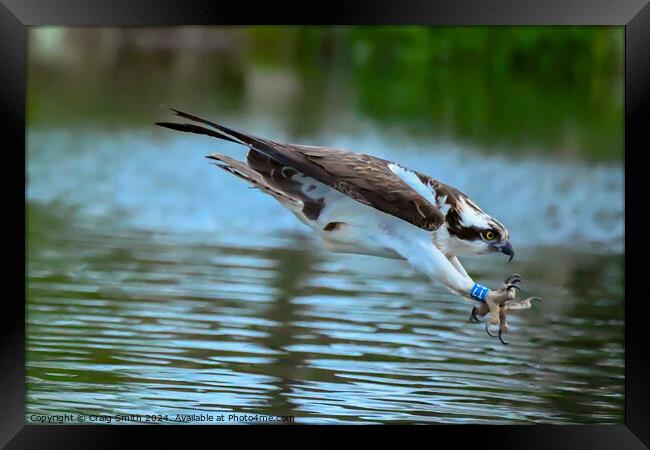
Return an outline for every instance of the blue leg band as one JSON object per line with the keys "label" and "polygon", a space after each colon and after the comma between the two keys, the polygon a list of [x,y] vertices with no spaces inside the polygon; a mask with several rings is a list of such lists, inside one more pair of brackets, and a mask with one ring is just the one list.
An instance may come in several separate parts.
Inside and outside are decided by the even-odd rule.
{"label": "blue leg band", "polygon": [[475,283],[472,288],[470,292],[471,297],[476,299],[480,301],[484,301],[490,289],[477,283]]}

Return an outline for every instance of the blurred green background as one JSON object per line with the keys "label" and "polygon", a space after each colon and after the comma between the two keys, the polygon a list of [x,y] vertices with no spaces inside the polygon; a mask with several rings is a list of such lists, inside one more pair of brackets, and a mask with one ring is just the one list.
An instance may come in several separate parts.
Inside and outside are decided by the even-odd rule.
{"label": "blurred green background", "polygon": [[478,146],[482,151],[527,152],[600,160],[623,159],[623,27],[372,27],[224,27],[134,28],[36,28],[30,33],[29,124],[67,126],[79,124],[111,129],[149,126],[161,103],[180,108],[190,104],[195,113],[232,112],[277,117],[293,136],[307,136],[327,126],[350,133],[362,119],[415,136],[445,138]]}

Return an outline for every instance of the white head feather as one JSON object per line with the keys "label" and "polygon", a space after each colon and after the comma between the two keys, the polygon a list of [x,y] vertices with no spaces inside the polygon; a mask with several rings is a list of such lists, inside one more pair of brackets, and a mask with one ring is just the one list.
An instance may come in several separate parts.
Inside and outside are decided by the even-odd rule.
{"label": "white head feather", "polygon": [[491,225],[490,224],[487,219],[492,219],[470,200],[467,200],[463,197],[459,197],[459,212],[460,218],[464,226],[469,227],[474,227],[482,229],[487,228]]}

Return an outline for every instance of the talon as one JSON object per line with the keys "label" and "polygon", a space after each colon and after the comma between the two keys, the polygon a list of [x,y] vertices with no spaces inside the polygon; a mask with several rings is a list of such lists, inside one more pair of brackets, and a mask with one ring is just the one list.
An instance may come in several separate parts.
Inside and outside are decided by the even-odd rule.
{"label": "talon", "polygon": [[475,323],[479,323],[480,321],[476,315],[477,311],[477,307],[473,307],[471,311],[470,318],[469,317],[470,322]]}
{"label": "talon", "polygon": [[522,290],[521,289],[518,285],[514,284],[509,284],[505,286],[506,291],[507,290],[513,288],[518,290]]}
{"label": "talon", "polygon": [[490,331],[490,325],[492,325],[488,322],[487,324],[486,322],[485,329],[486,333],[491,337],[494,337],[492,338],[499,336],[496,334],[492,334]]}
{"label": "talon", "polygon": [[523,281],[523,277],[520,275],[515,273],[515,274],[510,275],[504,282],[506,284],[515,284],[519,283]]}
{"label": "talon", "polygon": [[499,329],[498,336],[499,339],[503,345],[509,345],[509,342],[505,341],[503,338],[503,330],[501,329]]}
{"label": "talon", "polygon": [[498,337],[501,342],[504,346],[509,344],[503,337],[504,334],[508,331],[507,316],[505,309],[502,308],[499,312],[499,326]]}

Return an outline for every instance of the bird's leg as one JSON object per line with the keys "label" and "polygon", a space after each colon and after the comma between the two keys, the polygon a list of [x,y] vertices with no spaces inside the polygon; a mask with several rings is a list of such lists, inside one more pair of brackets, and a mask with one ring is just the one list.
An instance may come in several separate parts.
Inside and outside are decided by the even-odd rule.
{"label": "bird's leg", "polygon": [[[489,307],[487,303],[482,302],[472,308],[469,321],[475,323],[479,323],[480,321],[479,317],[484,317],[489,311]],[[469,281],[473,286],[474,282],[460,262],[457,256],[451,255],[447,255],[448,259],[457,271]]]}
{"label": "bird's leg", "polygon": [[[409,261],[416,269],[428,275],[431,279],[442,283],[451,291],[458,295],[478,300],[479,304],[472,310],[470,320],[478,322],[478,317],[486,316],[486,332],[493,337],[500,337],[501,342],[505,344],[502,336],[507,330],[506,316],[508,312],[520,309],[529,309],[532,298],[514,302],[519,285],[523,279],[520,275],[514,274],[507,278],[502,286],[496,290],[490,290],[475,283],[455,257],[448,257],[431,244],[417,240],[397,239],[390,232],[377,236],[386,247],[392,249]],[[498,327],[498,334],[494,334],[489,327]]]}
{"label": "bird's leg", "polygon": [[[489,311],[488,305],[484,302],[482,302],[478,305],[473,307],[471,311],[469,321],[475,323],[479,323],[480,319],[476,316],[484,317]],[[457,256],[447,255],[447,258],[460,274],[466,278],[473,286],[474,282],[460,262]]]}
{"label": "bird's leg", "polygon": [[377,236],[385,247],[390,248],[403,257],[415,268],[426,275],[434,281],[440,282],[449,290],[457,295],[469,297],[470,290],[474,284],[473,280],[469,277],[456,258],[446,256],[439,249],[429,242],[413,239],[406,239],[400,236],[393,235],[389,232],[384,233]]}
{"label": "bird's leg", "polygon": [[[495,291],[489,291],[483,300],[477,305],[472,308],[469,320],[474,323],[479,323],[483,317],[486,317],[485,329],[487,334],[492,337],[497,337],[505,346],[509,343],[504,339],[504,335],[508,330],[507,317],[508,313],[532,308],[532,302],[536,300],[543,301],[538,297],[530,297],[523,300],[516,300],[516,291],[520,289],[520,284],[523,280],[522,276],[517,274],[513,274],[506,279],[501,287]],[[471,280],[460,264],[457,258],[453,257],[449,260],[461,274],[463,273]]]}
{"label": "bird's leg", "polygon": [[500,320],[498,336],[501,342],[507,346],[508,342],[504,340],[503,336],[508,330],[508,326],[506,320],[508,313],[518,311],[524,310],[532,308],[532,302],[535,301],[543,302],[542,298],[536,297],[531,297],[521,300],[514,300],[506,301],[506,303],[500,307]]}
{"label": "bird's leg", "polygon": [[[480,305],[483,311],[487,310],[483,315],[487,315],[485,328],[488,335],[492,337],[498,337],[491,332],[491,327],[499,327],[499,334],[501,334],[503,328],[508,326],[505,323],[505,315],[502,315],[502,310],[505,303],[515,299],[516,294],[516,290],[520,289],[518,285],[523,279],[519,274],[513,274],[505,280],[504,284],[497,290],[488,292],[484,302]],[[500,326],[503,318],[503,326]]]}
{"label": "bird's leg", "polygon": [[[506,319],[509,312],[531,309],[533,301],[537,300],[542,302],[542,299],[538,297],[531,297],[521,300],[515,300],[516,290],[520,290],[519,284],[523,281],[523,277],[517,274],[513,274],[505,280],[504,284],[490,297],[491,291],[484,303],[487,304],[488,314],[486,325],[486,333],[492,337],[498,337],[502,343],[507,345],[509,343],[504,340],[503,336],[508,330],[508,325]],[[498,327],[498,334],[493,334],[490,329],[490,326]]]}
{"label": "bird's leg", "polygon": [[472,309],[470,317],[470,321],[476,323],[480,322],[479,318],[484,318],[487,314],[487,323],[486,330],[489,335],[493,337],[497,336],[490,333],[489,325],[498,325],[501,321],[501,315],[500,311],[502,307],[506,302],[515,298],[515,289],[519,289],[518,285],[523,278],[517,274],[513,274],[505,280],[504,284],[497,290],[488,292],[485,299]]}
{"label": "bird's leg", "polygon": [[[486,332],[493,337],[498,337],[503,344],[507,344],[503,337],[508,330],[508,325],[506,319],[508,313],[529,309],[531,309],[533,301],[537,300],[541,302],[543,300],[538,297],[531,297],[521,300],[515,300],[516,290],[520,290],[519,284],[524,280],[520,274],[513,274],[505,280],[501,288],[492,295],[488,295],[485,300],[472,308],[469,320],[474,323],[479,323],[483,317],[489,314],[487,321]],[[473,283],[473,281],[456,256],[448,256],[449,260],[459,273]],[[497,334],[493,334],[489,328],[498,326],[498,330]]]}
{"label": "bird's leg", "polygon": [[448,260],[449,260],[456,270],[463,276],[473,283],[472,279],[471,278],[464,267],[462,265],[459,260],[457,256],[451,255],[447,255]]}

